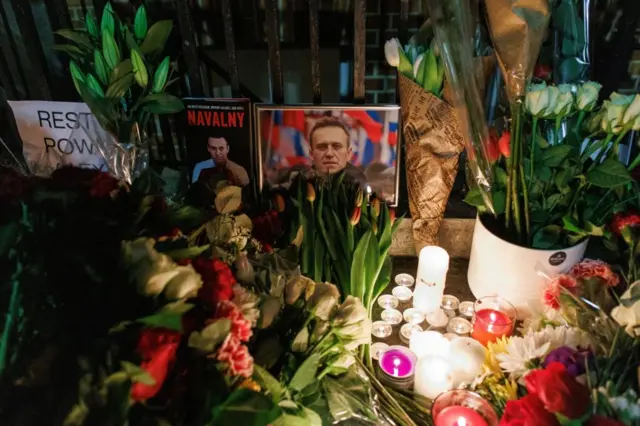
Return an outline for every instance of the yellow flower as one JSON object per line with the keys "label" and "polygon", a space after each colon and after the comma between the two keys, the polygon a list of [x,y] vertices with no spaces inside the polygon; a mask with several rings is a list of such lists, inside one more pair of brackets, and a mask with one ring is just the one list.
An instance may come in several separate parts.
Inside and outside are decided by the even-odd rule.
{"label": "yellow flower", "polygon": [[494,342],[488,343],[487,348],[486,358],[484,366],[485,371],[488,371],[497,374],[502,375],[502,371],[497,360],[496,355],[507,352],[507,347],[508,339],[504,336]]}
{"label": "yellow flower", "polygon": [[238,387],[243,388],[257,392],[261,392],[261,388],[256,382],[249,378],[248,378],[241,382],[239,386]]}
{"label": "yellow flower", "polygon": [[506,399],[509,400],[517,400],[518,398],[517,391],[518,393],[518,386],[515,380],[505,380],[505,385],[504,385],[506,393]]}

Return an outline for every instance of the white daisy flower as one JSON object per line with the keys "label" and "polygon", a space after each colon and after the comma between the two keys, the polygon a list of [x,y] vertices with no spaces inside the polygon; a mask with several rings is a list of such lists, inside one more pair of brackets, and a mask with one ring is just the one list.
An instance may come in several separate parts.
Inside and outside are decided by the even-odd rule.
{"label": "white daisy flower", "polygon": [[506,347],[507,352],[498,354],[496,356],[500,366],[505,372],[510,374],[513,379],[522,377],[530,370],[535,367],[536,363],[549,352],[550,342],[543,342],[536,338],[536,334],[530,334],[523,337],[511,337]]}

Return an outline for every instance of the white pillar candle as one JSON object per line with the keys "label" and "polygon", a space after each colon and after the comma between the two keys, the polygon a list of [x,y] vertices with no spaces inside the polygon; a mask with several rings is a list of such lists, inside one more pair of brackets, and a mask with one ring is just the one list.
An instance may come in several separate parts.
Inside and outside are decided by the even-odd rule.
{"label": "white pillar candle", "polygon": [[427,246],[420,250],[416,284],[413,299],[413,306],[427,313],[432,312],[440,308],[441,303],[444,293],[446,277],[449,265],[449,255],[443,248],[436,246]]}
{"label": "white pillar candle", "polygon": [[454,386],[458,386],[463,383],[471,383],[476,377],[482,373],[482,367],[486,359],[486,350],[484,346],[476,340],[469,337],[459,337],[452,340],[449,347],[449,358],[453,372],[454,382]]}
{"label": "white pillar candle", "polygon": [[419,359],[416,368],[414,378],[414,392],[420,395],[433,400],[440,394],[453,388],[453,378],[450,364],[444,357],[435,355],[429,355]]}
{"label": "white pillar candle", "polygon": [[448,356],[450,342],[440,333],[433,331],[424,331],[420,332],[416,332],[411,335],[410,342],[410,350],[419,358],[430,355],[437,355],[445,357]]}

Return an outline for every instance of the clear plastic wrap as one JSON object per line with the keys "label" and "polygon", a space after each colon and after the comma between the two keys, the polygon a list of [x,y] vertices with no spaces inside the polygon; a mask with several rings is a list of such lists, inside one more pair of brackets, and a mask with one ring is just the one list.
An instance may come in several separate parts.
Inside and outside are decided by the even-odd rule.
{"label": "clear plastic wrap", "polygon": [[433,24],[441,55],[444,59],[446,78],[452,91],[454,104],[466,146],[468,166],[470,170],[488,211],[494,212],[493,203],[491,195],[492,171],[486,152],[484,144],[488,137],[488,132],[485,120],[481,93],[473,61],[474,36],[472,30],[472,16],[468,2],[461,0],[454,0],[447,2],[436,0],[427,0],[429,11]]}

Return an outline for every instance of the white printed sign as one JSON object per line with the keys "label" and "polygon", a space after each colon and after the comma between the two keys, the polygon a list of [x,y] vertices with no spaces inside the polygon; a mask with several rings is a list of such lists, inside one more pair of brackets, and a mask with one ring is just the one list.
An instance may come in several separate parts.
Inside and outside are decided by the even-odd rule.
{"label": "white printed sign", "polygon": [[[85,103],[37,101],[8,101],[15,116],[17,125],[23,144],[23,152],[31,171],[39,175],[48,175],[57,168],[63,165],[73,165],[89,168],[99,168],[106,172],[107,168],[94,139],[97,134],[104,140],[106,132],[99,126]],[[90,138],[86,133],[92,134]]]}

